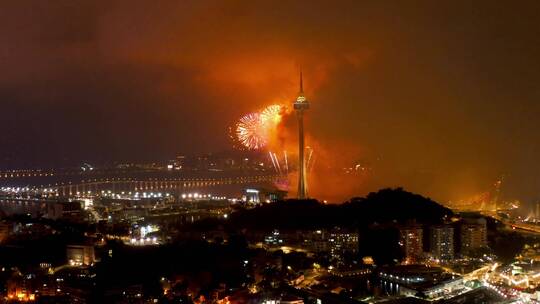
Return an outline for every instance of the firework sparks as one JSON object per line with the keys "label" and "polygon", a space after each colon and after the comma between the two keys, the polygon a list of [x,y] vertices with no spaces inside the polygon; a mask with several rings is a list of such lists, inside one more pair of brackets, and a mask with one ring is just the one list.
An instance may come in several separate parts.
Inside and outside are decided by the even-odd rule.
{"label": "firework sparks", "polygon": [[280,174],[282,173],[281,168],[281,166],[278,158],[276,154],[277,153],[273,153],[273,156],[276,162],[278,169],[278,173]]}
{"label": "firework sparks", "polygon": [[280,123],[282,117],[283,107],[280,105],[273,105],[266,107],[261,113],[261,122],[269,127],[274,126]]}
{"label": "firework sparks", "polygon": [[261,148],[265,146],[267,142],[266,133],[265,127],[261,120],[261,115],[258,113],[251,113],[242,117],[239,121],[236,126],[236,134],[238,139],[242,145],[249,149],[256,150]]}
{"label": "firework sparks", "polygon": [[284,157],[284,161],[286,173],[287,175],[289,172],[288,161],[287,152],[286,150],[283,151]]}
{"label": "firework sparks", "polygon": [[273,165],[276,172],[276,173],[281,174],[282,174],[282,171],[279,159],[277,156],[277,154],[271,151],[268,152]]}
{"label": "firework sparks", "polygon": [[310,147],[306,147],[306,150],[308,150],[308,156],[306,164],[306,167],[309,173],[313,167],[314,160],[313,156],[313,152],[314,150]]}
{"label": "firework sparks", "polygon": [[285,108],[279,105],[272,105],[267,107],[260,112],[251,113],[242,117],[237,124],[235,130],[236,136],[241,145],[250,150],[257,150],[263,148],[268,144],[270,137],[275,131],[281,120]]}
{"label": "firework sparks", "polygon": [[277,166],[274,159],[273,154],[270,150],[269,152],[268,152],[273,165],[275,170],[276,170],[276,172],[278,171]]}

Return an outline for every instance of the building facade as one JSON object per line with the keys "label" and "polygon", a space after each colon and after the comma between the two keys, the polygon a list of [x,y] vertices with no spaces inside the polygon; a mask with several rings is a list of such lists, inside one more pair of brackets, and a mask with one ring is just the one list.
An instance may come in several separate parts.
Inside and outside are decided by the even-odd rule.
{"label": "building facade", "polygon": [[442,225],[440,226],[435,226],[430,228],[430,252],[433,257],[440,260],[446,261],[450,260],[454,258],[454,227],[447,225]]}
{"label": "building facade", "polygon": [[66,251],[68,264],[72,266],[85,266],[92,265],[96,260],[94,250],[94,245],[68,245]]}
{"label": "building facade", "polygon": [[358,253],[359,246],[358,239],[358,233],[356,232],[346,230],[344,229],[336,228],[328,233],[328,245],[330,252],[331,259],[337,267],[346,266],[348,262],[348,258],[355,257]]}
{"label": "building facade", "polygon": [[402,246],[406,264],[410,264],[415,262],[421,259],[424,251],[423,246],[423,231],[422,227],[418,226],[409,226],[400,228],[400,245]]}
{"label": "building facade", "polygon": [[482,248],[486,248],[488,246],[487,241],[487,223],[485,218],[478,218],[476,219],[464,219],[461,225],[460,233],[461,239],[461,253],[466,256],[471,254],[475,251]]}

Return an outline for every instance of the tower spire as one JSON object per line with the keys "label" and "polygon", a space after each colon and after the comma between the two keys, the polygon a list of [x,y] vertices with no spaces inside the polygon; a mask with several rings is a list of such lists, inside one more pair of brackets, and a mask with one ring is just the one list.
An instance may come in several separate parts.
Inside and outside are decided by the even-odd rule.
{"label": "tower spire", "polygon": [[304,91],[303,93],[303,83],[302,70],[300,70],[300,91],[299,93],[303,95]]}

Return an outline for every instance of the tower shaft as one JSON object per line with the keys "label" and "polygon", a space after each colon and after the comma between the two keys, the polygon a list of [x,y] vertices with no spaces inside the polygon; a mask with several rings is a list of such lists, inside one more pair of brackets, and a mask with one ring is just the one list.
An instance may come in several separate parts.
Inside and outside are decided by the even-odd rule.
{"label": "tower shaft", "polygon": [[299,172],[298,181],[298,199],[304,199],[308,198],[307,189],[307,182],[305,157],[304,132],[304,124],[303,119],[304,111],[309,110],[309,103],[305,97],[303,91],[303,86],[302,73],[300,73],[300,89],[299,94],[294,104],[294,108],[297,114],[298,119],[299,137],[299,163],[298,174]]}
{"label": "tower shaft", "polygon": [[299,169],[298,192],[298,198],[303,199],[307,198],[306,172],[305,156],[304,136],[303,112],[302,109],[297,112],[299,131]]}

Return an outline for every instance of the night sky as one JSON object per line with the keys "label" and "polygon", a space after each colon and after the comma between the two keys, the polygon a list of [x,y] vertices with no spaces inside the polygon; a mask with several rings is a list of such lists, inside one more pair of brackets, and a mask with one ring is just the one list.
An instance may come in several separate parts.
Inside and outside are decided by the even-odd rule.
{"label": "night sky", "polygon": [[[0,5],[0,103],[1,110],[0,163],[3,168],[50,166],[73,162],[166,159],[182,154],[225,151],[231,149],[226,130],[242,114],[275,102],[292,101],[297,92],[299,68],[304,71],[305,92],[312,105],[307,120],[308,138],[320,156],[317,165],[336,168],[361,160],[374,168],[369,181],[351,188],[358,193],[343,193],[345,197],[387,186],[398,186],[442,200],[459,199],[487,190],[501,174],[506,175],[502,190],[505,198],[532,202],[540,199],[540,20],[540,1],[98,1],[53,1],[3,1]],[[318,193],[325,194],[320,181]]]}

